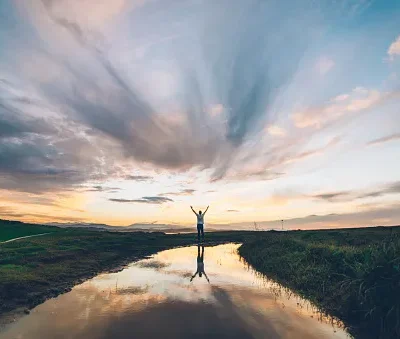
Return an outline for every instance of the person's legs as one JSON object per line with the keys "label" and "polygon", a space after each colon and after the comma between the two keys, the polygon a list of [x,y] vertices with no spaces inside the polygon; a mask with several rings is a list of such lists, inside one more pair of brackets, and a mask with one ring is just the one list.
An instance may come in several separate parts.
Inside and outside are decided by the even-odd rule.
{"label": "person's legs", "polygon": [[200,224],[197,224],[198,238],[198,242],[200,242],[200,238],[201,226]]}
{"label": "person's legs", "polygon": [[201,231],[202,239],[204,242],[204,225],[201,225]]}

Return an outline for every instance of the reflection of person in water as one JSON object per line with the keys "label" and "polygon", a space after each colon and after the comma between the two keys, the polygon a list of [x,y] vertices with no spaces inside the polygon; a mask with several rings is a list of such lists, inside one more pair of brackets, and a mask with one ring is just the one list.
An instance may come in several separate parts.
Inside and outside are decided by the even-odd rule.
{"label": "reflection of person in water", "polygon": [[201,255],[200,252],[200,245],[198,245],[197,265],[197,270],[195,274],[191,277],[190,281],[191,281],[195,278],[198,273],[200,278],[202,278],[203,273],[209,283],[209,279],[205,272],[204,267],[204,245],[202,245]]}

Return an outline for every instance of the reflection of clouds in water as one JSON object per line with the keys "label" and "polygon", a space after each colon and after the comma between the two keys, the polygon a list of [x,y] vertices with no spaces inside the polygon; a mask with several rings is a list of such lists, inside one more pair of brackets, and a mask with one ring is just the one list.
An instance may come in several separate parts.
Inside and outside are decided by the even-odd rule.
{"label": "reflection of clouds in water", "polygon": [[170,265],[161,261],[154,260],[150,260],[150,261],[145,260],[143,261],[142,261],[137,264],[139,267],[146,268],[152,268],[158,270],[162,269],[169,266]]}
{"label": "reflection of clouds in water", "polygon": [[131,287],[119,289],[117,288],[115,293],[119,295],[140,295],[145,293],[149,291],[149,286],[141,287],[133,286]]}
{"label": "reflection of clouds in water", "polygon": [[131,265],[118,273],[103,274],[75,287],[71,292],[49,301],[41,305],[7,332],[5,339],[18,338],[36,339],[60,337],[60,333],[67,333],[72,338],[99,339],[118,338],[158,338],[162,335],[167,338],[185,337],[234,338],[328,338],[347,338],[346,334],[339,329],[335,334],[336,324],[328,325],[329,320],[321,317],[318,323],[316,310],[309,308],[307,302],[300,305],[301,299],[290,291],[258,275],[244,263],[240,261],[236,251],[238,246],[233,244],[206,248],[204,261],[208,272],[213,276],[211,286],[204,280],[196,280],[190,283],[190,276],[196,265],[197,247],[180,248],[161,252],[153,257]]}
{"label": "reflection of clouds in water", "polygon": [[190,279],[192,275],[190,271],[186,271],[172,270],[167,270],[163,273],[167,274],[174,275],[187,279],[185,278],[189,278]]}
{"label": "reflection of clouds in water", "polygon": [[336,328],[344,328],[344,324],[338,319],[330,315],[308,300],[302,297],[289,288],[274,281],[257,271],[242,258],[240,260],[246,268],[246,270],[257,278],[257,286],[260,288],[267,289],[270,294],[274,296],[276,301],[283,300],[282,306],[288,304],[296,308],[296,312],[318,320],[319,322],[329,324]]}

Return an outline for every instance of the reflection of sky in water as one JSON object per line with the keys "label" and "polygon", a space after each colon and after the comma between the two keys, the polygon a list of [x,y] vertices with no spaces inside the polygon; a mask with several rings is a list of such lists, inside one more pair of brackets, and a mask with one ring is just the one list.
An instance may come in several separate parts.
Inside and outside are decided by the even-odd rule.
{"label": "reflection of sky in water", "polygon": [[197,247],[182,248],[161,252],[149,259],[131,264],[121,272],[100,275],[74,288],[71,292],[48,301],[34,309],[30,315],[21,319],[0,334],[0,338],[40,339],[53,338],[154,338],[162,336],[166,338],[186,337],[231,338],[346,338],[347,336],[342,330],[332,325],[332,320],[321,316],[311,305],[286,291],[278,285],[256,275],[241,262],[236,252],[238,245],[224,245],[205,249],[204,265],[211,284],[203,277],[198,276],[190,283],[190,278],[197,270]]}

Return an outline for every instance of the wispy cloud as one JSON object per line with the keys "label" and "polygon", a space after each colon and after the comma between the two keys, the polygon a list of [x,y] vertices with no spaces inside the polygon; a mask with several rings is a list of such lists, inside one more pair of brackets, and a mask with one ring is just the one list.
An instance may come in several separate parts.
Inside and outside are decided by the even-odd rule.
{"label": "wispy cloud", "polygon": [[157,196],[151,196],[147,197],[143,197],[139,199],[129,199],[117,198],[113,198],[109,199],[109,201],[121,203],[136,203],[155,204],[161,204],[169,202],[173,202],[173,200],[169,198],[165,197]]}
{"label": "wispy cloud", "polygon": [[152,176],[140,175],[129,175],[124,178],[127,180],[129,180],[141,182],[150,181],[154,179]]}
{"label": "wispy cloud", "polygon": [[381,144],[393,141],[400,140],[400,133],[395,133],[381,138],[375,139],[367,143],[368,146],[372,146]]}
{"label": "wispy cloud", "polygon": [[266,129],[267,133],[271,135],[271,136],[275,136],[282,137],[286,136],[287,133],[285,129],[277,125],[268,125]]}
{"label": "wispy cloud", "polygon": [[346,197],[349,195],[349,192],[345,191],[341,192],[324,193],[315,195],[312,197],[319,199],[331,201],[339,198]]}
{"label": "wispy cloud", "polygon": [[[74,126],[68,126],[72,136],[79,136],[87,148],[92,147],[94,151],[83,154],[88,159],[80,159],[73,164],[78,174],[71,181],[84,182],[96,176],[119,175],[114,172],[120,162],[144,163],[158,168],[185,171],[194,167],[214,171],[213,177],[223,179],[238,153],[248,152],[246,142],[258,130],[260,122],[274,120],[274,115],[270,108],[277,90],[285,88],[297,71],[297,67],[314,36],[319,21],[310,20],[317,14],[302,7],[298,8],[308,20],[298,20],[294,10],[283,20],[276,19],[280,13],[287,12],[284,5],[270,6],[260,3],[238,3],[232,7],[229,16],[223,15],[225,7],[205,3],[201,5],[205,14],[203,21],[189,20],[187,15],[183,15],[180,5],[176,3],[168,8],[168,17],[163,20],[152,14],[155,7],[144,1],[116,1],[111,4],[98,4],[93,0],[78,5],[65,0],[31,2],[22,12],[33,26],[29,28],[44,41],[43,49],[36,48],[34,44],[29,44],[21,55],[25,65],[32,59],[32,55],[40,55],[43,72],[28,73],[19,70],[18,75],[36,89],[45,102],[53,107],[65,125],[73,120]],[[124,61],[135,57],[137,47],[148,41],[163,41],[147,47],[145,60],[129,65]],[[65,154],[65,142],[57,143],[47,138],[47,148],[51,144],[53,153]],[[51,64],[56,70],[56,76],[43,79],[46,67]],[[275,27],[273,21],[279,22],[281,39],[268,26]],[[175,22],[181,22],[188,34],[180,37],[181,28],[176,29]],[[133,25],[146,35],[124,31]],[[150,60],[163,60],[162,67]],[[170,116],[179,116],[178,121],[171,121]],[[87,163],[95,163],[93,167],[80,166]],[[290,37],[296,44],[285,44]],[[281,58],[281,49],[285,49],[285,58]],[[49,161],[56,163],[59,159],[52,157]],[[219,47],[214,50],[207,47],[211,45]],[[100,148],[97,142],[100,138],[103,142]],[[198,10],[190,5],[187,10]],[[125,10],[133,5],[134,11]],[[139,177],[130,180],[144,181]],[[111,162],[116,166],[107,167]],[[275,129],[273,133],[283,133]],[[81,13],[90,13],[90,17]],[[252,67],[243,67],[245,63]]]}
{"label": "wispy cloud", "polygon": [[[303,217],[288,219],[284,220],[284,229],[326,229],[340,227],[378,226],[385,225],[399,225],[398,221],[400,218],[400,204],[392,204],[394,205],[378,206],[371,206],[368,208],[360,209],[351,213],[334,213],[323,215],[311,215]],[[265,229],[270,228],[281,228],[281,220],[277,220],[273,221],[261,221],[257,222],[258,226]],[[253,229],[253,224],[248,222],[249,223],[237,223],[229,224],[233,228],[242,228]]]}
{"label": "wispy cloud", "polygon": [[96,185],[85,189],[85,191],[90,192],[106,192],[113,193],[121,190],[121,188],[117,187],[105,187],[100,185]]}
{"label": "wispy cloud", "polygon": [[292,157],[287,158],[285,161],[287,163],[291,163],[299,161],[315,156],[323,154],[329,149],[337,145],[341,142],[342,138],[339,136],[332,138],[327,144],[321,147],[306,151],[301,152],[297,154]]}
{"label": "wispy cloud", "polygon": [[182,190],[175,192],[169,192],[160,194],[160,196],[188,196],[192,195],[197,191],[193,189],[182,189]]}
{"label": "wispy cloud", "polygon": [[3,218],[24,218],[29,220],[33,220],[39,218],[43,220],[52,221],[57,221],[66,222],[64,221],[73,222],[71,221],[80,222],[85,221],[85,219],[84,218],[68,216],[61,216],[54,214],[51,215],[39,213],[34,213],[30,212],[26,213],[23,213],[17,209],[5,206],[0,206],[0,216]]}
{"label": "wispy cloud", "polygon": [[297,128],[320,128],[332,123],[344,117],[370,109],[378,105],[382,105],[395,98],[400,96],[400,92],[381,92],[377,90],[356,87],[352,92],[343,94],[333,98],[326,103],[318,106],[307,107],[292,114],[292,118]]}
{"label": "wispy cloud", "polygon": [[400,194],[400,182],[394,182],[383,186],[376,189],[366,190],[343,191],[322,193],[314,195],[311,197],[320,200],[325,200],[331,202],[339,202],[350,201],[360,199],[371,198],[375,198],[380,197],[391,194]]}

